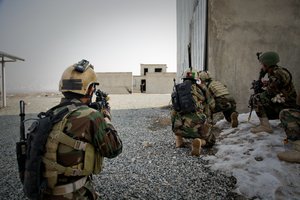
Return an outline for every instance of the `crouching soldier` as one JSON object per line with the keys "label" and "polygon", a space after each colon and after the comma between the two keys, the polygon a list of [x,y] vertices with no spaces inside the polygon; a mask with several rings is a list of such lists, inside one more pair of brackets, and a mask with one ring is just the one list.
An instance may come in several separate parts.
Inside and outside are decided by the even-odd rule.
{"label": "crouching soldier", "polygon": [[254,107],[257,115],[259,118],[260,122],[259,126],[251,128],[252,133],[266,132],[271,133],[273,132],[272,128],[270,125],[269,120],[279,119],[279,115],[280,111],[286,108],[297,108],[296,99],[297,95],[292,79],[292,74],[285,68],[279,66],[276,64],[280,61],[279,56],[276,52],[266,52],[258,57],[259,61],[261,64],[261,73],[265,76],[260,79],[262,83],[262,88],[261,92],[255,95]]}
{"label": "crouching soldier", "polygon": [[280,112],[279,117],[285,131],[287,137],[285,140],[286,144],[290,143],[291,149],[288,150],[283,152],[278,153],[277,155],[279,159],[288,162],[293,162],[300,163],[300,109],[284,109]]}
{"label": "crouching soldier", "polygon": [[204,112],[208,112],[209,106],[206,104],[214,105],[214,101],[215,100],[211,99],[213,102],[207,102],[202,88],[197,85],[198,75],[197,71],[195,71],[189,68],[185,72],[183,78],[183,83],[178,84],[174,86],[174,90],[172,94],[172,104],[173,106],[171,116],[172,126],[172,130],[175,134],[176,146],[178,148],[184,146],[184,138],[193,138],[191,155],[195,156],[199,156],[201,152],[201,147],[210,147],[214,145],[215,141],[215,135],[211,131],[211,126],[209,118],[205,114]]}
{"label": "crouching soldier", "polygon": [[238,113],[236,110],[236,102],[232,96],[230,94],[226,86],[220,82],[212,79],[209,73],[205,71],[200,71],[199,73],[199,77],[201,81],[201,84],[203,84],[207,87],[214,98],[215,102],[215,108],[213,109],[213,113],[223,112],[223,114],[226,120],[231,123],[231,125],[233,128],[238,126]]}
{"label": "crouching soldier", "polygon": [[104,157],[110,158],[114,158],[122,152],[122,143],[116,131],[111,122],[110,111],[109,107],[98,109],[96,105],[91,107],[91,103],[92,97],[98,84],[96,76],[92,66],[85,60],[82,61],[67,68],[63,73],[60,82],[59,88],[64,96],[59,107],[54,112],[58,112],[68,107],[70,111],[62,121],[54,126],[53,130],[50,134],[46,144],[46,150],[43,161],[45,165],[45,170],[43,174],[47,181],[47,187],[44,193],[44,199],[97,199],[97,195],[93,187],[91,175],[100,173],[103,163]]}

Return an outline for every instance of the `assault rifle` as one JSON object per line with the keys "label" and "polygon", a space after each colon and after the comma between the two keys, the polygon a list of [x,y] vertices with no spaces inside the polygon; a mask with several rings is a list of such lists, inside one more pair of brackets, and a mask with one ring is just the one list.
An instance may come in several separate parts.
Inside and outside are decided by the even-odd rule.
{"label": "assault rifle", "polygon": [[110,107],[108,102],[109,98],[107,93],[104,92],[99,89],[95,92],[96,96],[96,101],[90,104],[89,107],[93,108],[100,111],[103,109],[107,109],[110,113]]}
{"label": "assault rifle", "polygon": [[25,103],[22,99],[20,102],[20,115],[19,113],[20,119],[20,141],[16,143],[16,150],[17,158],[19,173],[19,177],[22,183],[24,182],[24,178],[25,166],[26,156],[27,142],[25,136],[25,126],[24,122],[25,116]]}
{"label": "assault rifle", "polygon": [[[248,122],[250,121],[253,109],[254,109],[255,104],[257,100],[256,94],[258,94],[264,91],[262,88],[263,86],[263,84],[261,80],[265,75],[267,73],[265,72],[261,69],[258,80],[253,80],[251,84],[252,85],[250,89],[253,89],[254,93],[252,95],[251,94],[248,102],[248,106],[250,109],[250,113],[248,117]],[[260,56],[261,52],[257,52],[256,54],[258,61]]]}

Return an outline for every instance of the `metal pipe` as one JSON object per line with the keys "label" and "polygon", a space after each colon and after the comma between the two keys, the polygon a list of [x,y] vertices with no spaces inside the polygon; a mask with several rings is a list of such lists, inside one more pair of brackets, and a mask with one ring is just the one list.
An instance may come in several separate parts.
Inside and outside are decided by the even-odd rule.
{"label": "metal pipe", "polygon": [[205,29],[204,44],[204,70],[208,71],[208,11],[209,7],[208,6],[208,0],[203,1],[205,2],[205,21],[204,19],[205,23]]}
{"label": "metal pipe", "polygon": [[2,57],[2,63],[1,61],[2,65],[2,107],[6,107],[6,97],[5,82],[5,64],[4,57]]}

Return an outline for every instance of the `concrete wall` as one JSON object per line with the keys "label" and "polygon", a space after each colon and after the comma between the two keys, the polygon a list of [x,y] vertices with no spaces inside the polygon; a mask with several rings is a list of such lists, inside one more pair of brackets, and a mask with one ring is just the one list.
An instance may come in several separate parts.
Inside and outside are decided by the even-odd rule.
{"label": "concrete wall", "polygon": [[141,81],[142,79],[146,79],[146,77],[144,76],[133,76],[133,93],[138,93],[142,92],[140,90]]}
{"label": "concrete wall", "polygon": [[140,93],[140,90],[141,80],[144,79],[146,80],[146,89],[145,93],[152,94],[167,94],[172,92],[173,84],[173,79],[176,78],[176,73],[173,73],[164,72],[160,73],[147,73],[147,75],[145,76],[133,76],[133,92],[136,93]]}
{"label": "concrete wall", "polygon": [[300,92],[300,4],[299,0],[225,0],[208,0],[209,21],[208,22],[208,53],[209,57],[208,64],[208,69],[215,78],[225,83],[237,101],[238,111],[247,111],[248,98],[251,93],[250,88],[251,81],[258,78],[260,67],[256,57],[256,52],[275,51],[279,53],[281,62],[278,64],[285,67],[292,73],[294,83],[299,95]]}
{"label": "concrete wall", "polygon": [[168,94],[172,93],[172,89],[174,84],[172,80],[176,77],[176,73],[149,73],[147,74],[146,85],[146,93],[151,94]]}
{"label": "concrete wall", "polygon": [[101,73],[99,72],[95,74],[97,74],[97,78],[100,84],[99,87],[102,90],[110,94],[128,94],[132,92],[132,72],[109,72]]}

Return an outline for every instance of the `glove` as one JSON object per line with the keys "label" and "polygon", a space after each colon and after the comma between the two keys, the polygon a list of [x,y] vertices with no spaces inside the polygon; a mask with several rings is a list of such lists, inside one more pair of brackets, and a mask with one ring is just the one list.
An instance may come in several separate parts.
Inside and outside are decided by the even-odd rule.
{"label": "glove", "polygon": [[270,100],[273,102],[274,103],[284,103],[285,102],[285,98],[281,92],[280,94],[278,94]]}

